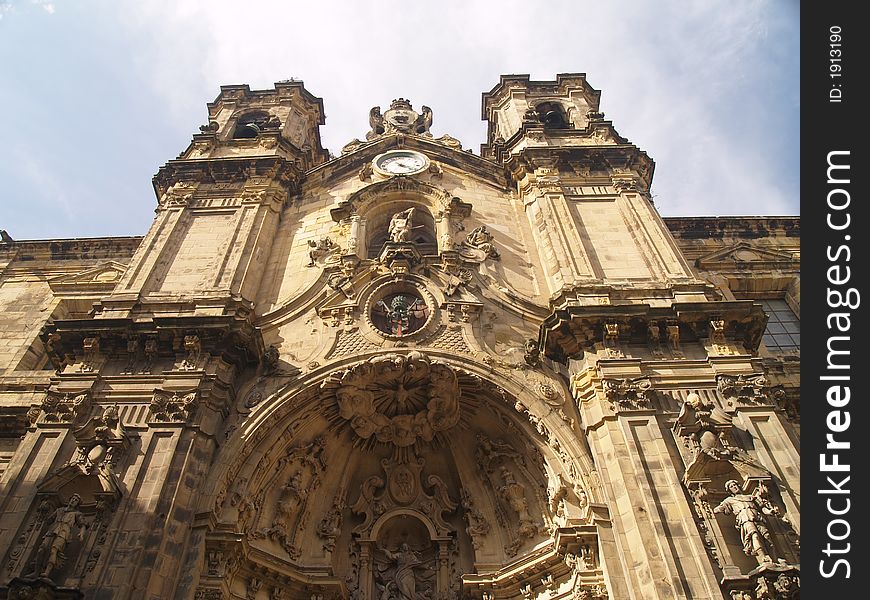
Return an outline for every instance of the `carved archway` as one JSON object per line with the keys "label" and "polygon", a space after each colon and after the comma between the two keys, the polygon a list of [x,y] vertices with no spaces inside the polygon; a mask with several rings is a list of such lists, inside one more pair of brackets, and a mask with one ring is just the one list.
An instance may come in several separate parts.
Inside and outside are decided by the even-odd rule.
{"label": "carved archway", "polygon": [[[504,585],[494,576],[480,580],[479,575],[512,564],[524,564],[530,581],[540,581],[541,561],[564,561],[569,553],[577,566],[554,571],[560,576],[591,579],[602,576],[594,556],[597,542],[589,506],[601,495],[590,483],[590,456],[563,411],[552,407],[559,390],[531,386],[508,373],[496,377],[485,365],[444,353],[405,350],[345,360],[301,378],[259,404],[224,448],[218,464],[228,465],[209,479],[214,483],[202,498],[202,511],[212,513],[215,525],[206,537],[205,554],[226,543],[218,531],[232,532],[240,541],[228,552],[238,556],[235,580],[225,577],[220,585],[246,586],[257,572],[258,581],[271,577],[273,584],[289,590],[320,588],[324,593],[366,598],[399,592],[395,574],[404,560],[424,565],[411,568],[421,588],[440,595],[461,593],[464,575],[476,576],[475,595]],[[574,531],[573,543],[558,545],[555,538]],[[589,562],[576,560],[582,546],[586,546]],[[200,585],[219,585],[205,575]]]}

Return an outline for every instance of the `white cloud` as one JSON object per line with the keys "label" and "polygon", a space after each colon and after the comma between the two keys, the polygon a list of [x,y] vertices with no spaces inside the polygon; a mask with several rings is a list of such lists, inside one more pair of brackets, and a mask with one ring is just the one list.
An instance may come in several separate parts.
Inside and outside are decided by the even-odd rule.
{"label": "white cloud", "polygon": [[[797,154],[784,145],[789,136],[796,140],[798,20],[785,3],[682,1],[648,3],[553,1],[546,2],[449,0],[438,3],[404,3],[398,8],[352,1],[285,2],[210,0],[141,0],[136,3],[101,4],[93,26],[116,34],[128,47],[100,49],[118,75],[117,95],[100,101],[128,104],[148,98],[141,125],[148,135],[169,124],[180,151],[206,117],[205,103],[215,98],[221,84],[248,83],[254,88],[270,88],[275,81],[296,77],[324,101],[327,119],[321,130],[324,145],[337,154],[345,143],[366,134],[368,109],[402,96],[434,110],[433,134],[449,133],[477,152],[487,130],[480,118],[481,93],[494,87],[502,73],[530,73],[533,79],[552,79],[560,72],[585,72],[592,86],[602,91],[602,108],[620,133],[648,152],[657,164],[653,192],[662,214],[797,214]],[[56,3],[34,0],[45,8]]]}

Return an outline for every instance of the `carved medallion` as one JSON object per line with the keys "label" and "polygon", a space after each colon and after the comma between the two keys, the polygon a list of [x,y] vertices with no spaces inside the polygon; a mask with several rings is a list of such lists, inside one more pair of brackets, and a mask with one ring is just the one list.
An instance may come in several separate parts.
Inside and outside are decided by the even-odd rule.
{"label": "carved medallion", "polygon": [[380,332],[397,337],[403,337],[411,334],[419,330],[427,323],[430,313],[429,307],[417,293],[404,291],[397,293],[389,294],[374,304],[371,313],[371,320],[373,324]]}
{"label": "carved medallion", "polygon": [[409,504],[415,500],[417,496],[417,482],[419,475],[419,468],[416,469],[416,474],[407,464],[398,464],[389,475],[389,490],[391,495],[396,502],[403,505]]}
{"label": "carved medallion", "polygon": [[323,389],[334,391],[338,416],[347,421],[358,436],[365,439],[373,438],[382,443],[391,443],[400,447],[411,446],[419,439],[427,442],[432,441],[435,434],[450,429],[458,423],[460,389],[456,374],[449,366],[431,361],[420,352],[413,351],[406,355],[390,354],[375,357],[332,375],[321,385]]}

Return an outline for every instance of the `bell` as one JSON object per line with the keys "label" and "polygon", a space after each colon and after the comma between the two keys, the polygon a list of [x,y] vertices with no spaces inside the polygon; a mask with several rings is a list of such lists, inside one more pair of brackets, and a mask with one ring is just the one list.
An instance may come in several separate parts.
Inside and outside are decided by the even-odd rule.
{"label": "bell", "polygon": [[545,113],[543,121],[546,126],[555,127],[562,127],[564,124],[561,114],[555,110],[551,110]]}
{"label": "bell", "polygon": [[257,137],[262,129],[256,123],[252,122],[248,123],[244,126],[246,133],[250,135],[250,137]]}

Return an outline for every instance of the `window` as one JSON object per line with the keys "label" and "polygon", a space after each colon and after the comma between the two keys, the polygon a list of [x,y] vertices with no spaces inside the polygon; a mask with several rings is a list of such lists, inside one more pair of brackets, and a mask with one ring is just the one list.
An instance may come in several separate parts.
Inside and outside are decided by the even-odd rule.
{"label": "window", "polygon": [[765,332],[762,339],[765,346],[772,352],[800,351],[800,333],[799,320],[784,300],[760,300],[762,305],[769,318]]}

